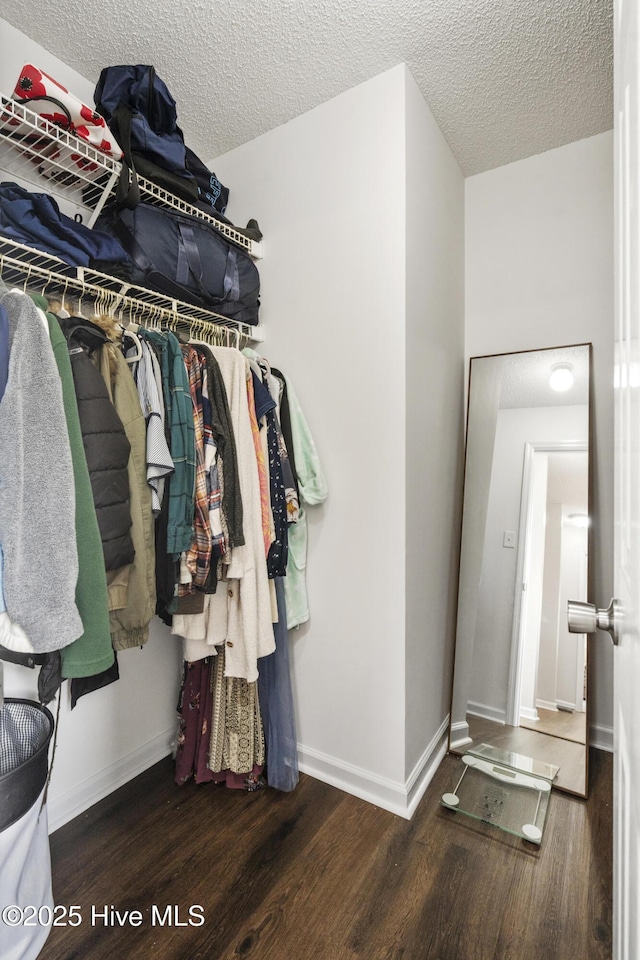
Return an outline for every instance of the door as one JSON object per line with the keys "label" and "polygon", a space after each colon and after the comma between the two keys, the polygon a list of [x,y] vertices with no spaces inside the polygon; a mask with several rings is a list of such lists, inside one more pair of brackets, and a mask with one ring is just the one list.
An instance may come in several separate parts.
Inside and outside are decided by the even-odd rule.
{"label": "door", "polygon": [[640,49],[638,0],[616,0],[615,5],[615,251],[616,255],[615,500],[614,590],[623,612],[618,646],[615,651],[614,679],[614,960],[636,960],[640,955],[640,563],[640,217],[639,93]]}

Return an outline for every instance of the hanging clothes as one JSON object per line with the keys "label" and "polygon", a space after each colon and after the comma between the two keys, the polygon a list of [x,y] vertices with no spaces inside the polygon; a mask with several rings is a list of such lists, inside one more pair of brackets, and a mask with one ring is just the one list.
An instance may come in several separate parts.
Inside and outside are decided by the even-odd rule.
{"label": "hanging clothes", "polygon": [[220,437],[214,421],[214,413],[209,385],[209,364],[204,354],[201,354],[204,364],[202,371],[203,383],[202,398],[204,439],[204,459],[206,490],[206,505],[208,517],[211,552],[208,575],[203,587],[208,593],[217,591],[219,562],[229,552],[229,530],[222,506],[224,491],[224,475],[222,458],[219,452]]}
{"label": "hanging clothes", "polygon": [[261,372],[264,384],[275,403],[274,412],[274,422],[278,443],[278,450],[285,492],[286,510],[286,520],[288,524],[296,523],[299,504],[299,495],[286,439],[281,424],[283,386],[281,380],[276,375],[267,360],[260,358],[256,362]]}
{"label": "hanging clothes", "polygon": [[307,520],[303,504],[310,506],[323,503],[328,495],[328,487],[313,438],[290,379],[285,375],[291,427],[292,447],[295,459],[298,487],[301,501],[297,522],[289,528],[289,554],[286,577],[284,583],[287,614],[287,627],[291,629],[309,620],[310,615],[306,582],[306,572],[308,541]]}
{"label": "hanging clothes", "polygon": [[130,367],[138,392],[141,409],[145,417],[146,431],[146,447],[147,481],[151,491],[153,515],[157,517],[160,513],[164,490],[164,479],[175,470],[165,435],[165,410],[160,369],[157,359],[148,343],[138,340],[140,358],[132,364],[131,356],[136,356],[137,348],[130,348],[125,353],[126,360]]}
{"label": "hanging clothes", "polygon": [[292,450],[292,439],[289,432],[288,438],[282,425],[282,417],[285,412],[290,422],[290,418],[288,414],[288,400],[284,380],[276,376],[272,367],[270,381],[274,393],[278,398],[276,413],[276,425],[278,433],[278,442],[285,490],[286,508],[286,515],[288,524],[296,523],[299,515],[299,491],[297,479],[294,468],[293,454],[289,452],[289,446]]}
{"label": "hanging clothes", "polygon": [[299,489],[292,433],[288,393],[286,380],[281,371],[272,366],[271,373],[279,381],[279,418],[288,456],[293,485],[299,500]]}
{"label": "hanging clothes", "polygon": [[257,683],[225,676],[226,647],[222,646],[212,665],[212,720],[210,732],[208,764],[212,779],[217,782],[225,782],[228,787],[253,790],[259,789],[265,784],[261,777],[265,759],[265,747],[264,734]]}
{"label": "hanging clothes", "polygon": [[[7,611],[2,580],[4,557],[0,542],[0,645],[6,649],[14,652],[31,653],[33,648],[27,636],[20,627],[12,622]],[[9,322],[6,309],[0,305],[0,402],[5,392],[9,370],[9,353],[10,349],[9,334]]]}
{"label": "hanging clothes", "polygon": [[295,713],[290,674],[286,605],[284,587],[284,578],[275,578],[278,609],[278,620],[274,627],[276,647],[274,653],[260,661],[258,686],[266,746],[266,777],[269,786],[282,791],[291,791],[296,787],[299,778]]}
{"label": "hanging clothes", "polygon": [[270,506],[273,525],[273,537],[267,556],[267,569],[269,577],[284,576],[286,572],[288,550],[287,515],[287,504],[276,410],[277,402],[271,393],[266,364],[259,363],[262,378],[254,378],[254,393],[256,397],[256,416],[259,421],[264,417],[266,425]]}
{"label": "hanging clothes", "polygon": [[[251,380],[247,380],[250,419],[258,470],[264,550],[265,560],[268,556],[271,545],[275,539],[275,533],[271,509],[268,465],[268,451],[266,445],[263,446],[260,434],[258,410],[265,412],[273,402],[267,392],[264,391],[257,375],[253,370]],[[267,405],[266,409],[260,404],[259,398],[261,388],[266,397]]]}
{"label": "hanging clothes", "polygon": [[192,634],[186,618],[174,624],[174,631],[184,635],[183,660],[192,661],[211,655],[214,645],[225,644],[225,675],[253,682],[258,678],[258,659],[272,652],[275,647],[272,625],[270,589],[264,561],[259,481],[248,405],[247,378],[251,375],[244,357],[237,350],[221,347],[211,347],[219,366],[225,387],[235,436],[244,521],[243,525],[245,544],[233,548],[229,565],[225,569],[225,587],[206,597],[204,618],[206,632],[204,638],[191,639]]}
{"label": "hanging clothes", "polygon": [[184,664],[183,681],[178,709],[180,719],[177,741],[175,779],[180,786],[192,778],[199,784],[210,782],[225,783],[229,788],[254,791],[264,786],[265,782],[261,775],[264,767],[265,745],[261,713],[256,684],[224,676],[224,647],[220,655]]}
{"label": "hanging clothes", "polygon": [[83,628],[82,635],[62,650],[62,678],[95,676],[112,667],[114,662],[109,625],[107,582],[102,545],[82,436],[72,371],[67,342],[56,318],[47,312],[51,342],[60,380],[74,475],[75,507],[75,530],[79,567],[75,597]]}
{"label": "hanging clothes", "polygon": [[179,341],[170,331],[159,331],[141,328],[139,332],[140,337],[147,340],[159,352],[168,429],[170,436],[170,450],[174,465],[174,471],[169,480],[168,508],[166,538],[166,552],[176,557],[191,546],[193,535],[193,492],[195,480],[195,447],[191,392]]}
{"label": "hanging clothes", "polygon": [[[254,421],[252,380],[246,362],[238,352],[225,348],[206,350],[201,346],[204,362],[202,403],[205,462],[209,496],[213,498],[214,511],[220,508],[220,526],[230,542],[217,563],[223,579],[215,593],[204,593],[202,613],[173,615],[173,630],[182,636],[186,665],[180,705],[180,726],[175,778],[180,782],[193,775],[198,782],[215,781],[234,789],[255,790],[264,786],[264,735],[254,663],[262,643],[259,630],[265,630],[270,650],[274,647],[268,579],[266,572],[256,455],[251,414]],[[229,675],[229,660],[251,673],[251,678]],[[253,597],[262,595],[262,627],[256,617]],[[227,522],[223,504],[230,504],[231,514]],[[201,408],[194,399],[196,422]],[[217,375],[209,378],[211,368]],[[240,656],[234,653],[238,644]]]}
{"label": "hanging clothes", "polygon": [[[11,291],[0,298],[8,316],[10,348],[8,383],[0,405],[0,540],[4,554],[3,585],[7,609],[11,618],[24,632],[36,652],[54,651],[69,645],[83,633],[82,622],[74,599],[79,570],[75,526],[75,495],[73,467],[60,380],[49,338],[48,325],[28,296]],[[30,543],[35,549],[24,549]]]}
{"label": "hanging clothes", "polygon": [[223,481],[221,488],[221,510],[225,521],[224,528],[226,550],[244,545],[242,496],[238,471],[238,462],[234,429],[225,385],[218,362],[210,347],[199,343],[198,348],[206,358],[207,368],[207,392],[211,407],[211,426],[218,463],[219,482]]}
{"label": "hanging clothes", "polygon": [[[82,317],[68,317],[59,321],[68,343],[83,440],[107,571],[121,571],[133,562],[134,548],[130,530],[131,524],[128,466],[130,447],[122,422],[113,406],[104,379],[90,357],[106,343],[106,334],[95,324]],[[122,599],[126,600],[126,574],[110,578],[110,602],[114,608],[122,605]]]}
{"label": "hanging clothes", "polygon": [[183,679],[178,707],[179,723],[176,750],[175,781],[180,786],[193,777],[197,783],[204,783],[213,780],[208,764],[212,707],[212,658],[206,658],[193,662],[184,663]]}
{"label": "hanging clothes", "polygon": [[183,563],[184,574],[179,581],[178,596],[195,592],[196,587],[204,587],[208,580],[211,562],[212,542],[209,515],[209,499],[205,451],[205,427],[203,409],[203,374],[206,374],[206,360],[192,347],[182,346],[183,356],[188,375],[192,402],[192,412],[194,425],[195,467],[193,540],[184,554]]}
{"label": "hanging clothes", "polygon": [[[309,608],[306,581],[306,569],[308,542],[307,519],[304,507],[323,503],[328,495],[327,483],[312,435],[290,379],[279,371],[270,368],[271,372],[285,384],[280,396],[282,410],[281,417],[286,424],[290,440],[285,442],[289,456],[293,484],[299,497],[299,506],[296,522],[288,527],[288,553],[286,575],[284,582],[288,628],[292,629],[309,620]],[[265,364],[263,359],[254,349],[246,348],[241,352],[250,360]]]}
{"label": "hanging clothes", "polygon": [[[156,599],[155,574],[155,536],[150,487],[147,482],[146,445],[146,423],[139,401],[138,392],[125,357],[110,342],[103,346],[100,355],[100,369],[109,397],[122,424],[130,447],[130,454],[127,466],[130,496],[131,537],[134,549],[134,558],[129,568],[126,597],[123,603],[110,612],[111,640],[116,651],[146,644],[149,634],[149,624],[155,611]],[[109,318],[97,318],[96,322],[108,332],[114,334],[113,321]]]}

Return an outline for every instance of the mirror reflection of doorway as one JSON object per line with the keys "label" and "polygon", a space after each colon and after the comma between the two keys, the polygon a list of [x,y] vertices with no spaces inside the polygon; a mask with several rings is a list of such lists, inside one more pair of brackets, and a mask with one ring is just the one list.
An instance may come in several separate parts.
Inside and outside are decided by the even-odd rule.
{"label": "mirror reflection of doorway", "polygon": [[517,568],[520,572],[521,602],[516,605],[514,624],[514,653],[516,666],[511,675],[515,682],[509,697],[510,724],[583,744],[586,740],[586,636],[569,634],[566,615],[567,600],[574,595],[582,600],[587,598],[588,496],[586,448],[579,444],[526,444]]}
{"label": "mirror reflection of doorway", "polygon": [[[526,464],[540,450],[545,476],[539,508],[544,543],[547,519],[555,540],[568,542],[575,532],[568,524],[571,515],[589,513],[590,345],[577,344],[528,352],[471,358],[455,662],[451,704],[450,751],[460,754],[484,743],[560,767],[553,786],[586,797],[588,780],[586,733],[588,709],[584,711],[584,638],[564,633],[564,622],[552,612],[564,608],[567,588],[556,578],[556,592],[545,586],[544,564],[539,577],[537,602],[530,576],[523,573],[527,513],[523,514],[525,476],[533,477],[533,466],[527,475]],[[564,471],[554,456],[566,453],[565,464],[581,464],[584,470],[580,498],[556,488]],[[537,629],[535,645],[526,652],[518,634],[525,597]],[[578,573],[567,574],[575,596],[584,596],[587,577],[584,558]],[[558,391],[554,386],[555,375],[572,367],[573,383]],[[553,646],[553,660],[539,642],[541,638]],[[558,553],[554,561],[558,578],[563,564]],[[556,728],[552,735],[544,731],[548,720]],[[577,528],[579,538],[586,538],[590,530]],[[524,661],[533,661],[533,671],[525,670]]]}

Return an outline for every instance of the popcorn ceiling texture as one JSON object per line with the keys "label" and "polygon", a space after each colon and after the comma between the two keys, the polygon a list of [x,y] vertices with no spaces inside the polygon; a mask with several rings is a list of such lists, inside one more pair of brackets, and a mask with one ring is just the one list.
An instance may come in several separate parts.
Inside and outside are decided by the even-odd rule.
{"label": "popcorn ceiling texture", "polygon": [[403,61],[408,65],[465,175],[475,174],[612,128],[612,13],[610,0],[218,0],[157,0],[152,4],[125,4],[111,0],[49,0],[36,9],[22,0],[3,0],[2,17],[86,77],[95,82],[102,66],[125,63],[152,63],[177,100],[179,122],[189,146],[208,161]]}

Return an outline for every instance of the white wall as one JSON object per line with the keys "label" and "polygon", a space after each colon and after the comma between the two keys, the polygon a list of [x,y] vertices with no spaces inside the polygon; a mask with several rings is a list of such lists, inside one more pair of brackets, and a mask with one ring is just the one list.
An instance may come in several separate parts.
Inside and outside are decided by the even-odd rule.
{"label": "white wall", "polygon": [[405,665],[406,719],[405,772],[410,778],[430,740],[449,713],[457,589],[464,427],[463,423],[464,369],[464,186],[462,174],[410,73],[406,71],[406,472],[406,660]]}
{"label": "white wall", "polygon": [[82,76],[76,71],[12,26],[6,21],[0,18],[0,91],[6,96],[11,96],[23,66],[28,63],[45,72],[89,105],[93,104],[93,91],[96,84]]}
{"label": "white wall", "polygon": [[[168,753],[176,731],[176,708],[181,672],[179,644],[160,621],[154,618],[150,638],[146,646],[119,653],[120,681],[82,698],[72,712],[69,707],[67,683],[63,684],[57,747],[49,794],[49,825],[53,830]],[[91,104],[94,85],[5,22],[0,19],[0,90],[7,95],[12,92],[23,64],[30,63],[40,68]],[[37,672],[5,664],[5,695],[31,698],[37,695]],[[50,706],[55,715],[57,701]]]}
{"label": "white wall", "polygon": [[415,782],[442,745],[448,704],[450,565],[457,532],[454,522],[455,484],[461,432],[460,396],[462,359],[462,176],[405,66],[399,66],[210,163],[232,192],[228,212],[236,224],[256,215],[265,235],[266,258],[260,263],[266,355],[292,376],[326,469],[330,493],[325,507],[310,511],[309,585],[312,622],[292,635],[292,664],[302,769],[402,813],[415,798]]}
{"label": "white wall", "polygon": [[[57,743],[48,798],[49,828],[53,831],[133,777],[170,753],[177,734],[176,708],[181,676],[181,650],[178,642],[158,619],[153,619],[147,645],[118,653],[120,680],[81,698],[72,711],[69,705],[69,682],[62,685]],[[5,663],[5,695],[37,699],[37,672]],[[57,698],[49,707],[55,718],[58,704]]]}
{"label": "white wall", "polygon": [[396,69],[365,83],[213,161],[210,166],[231,190],[228,214],[238,224],[255,215],[265,236],[265,258],[259,264],[261,279],[261,321],[266,328],[265,356],[290,376],[310,426],[327,478],[330,496],[324,506],[309,510],[310,544],[307,569],[311,622],[292,634],[292,669],[302,765],[318,774],[329,768],[337,778],[359,771],[364,782],[371,772],[387,785],[404,782],[403,750],[404,664],[404,387],[404,70]]}
{"label": "white wall", "polygon": [[461,527],[461,537],[458,591],[454,674],[451,703],[451,746],[459,749],[471,742],[467,714],[474,677],[474,654],[476,633],[479,621],[482,590],[482,570],[493,466],[504,360],[499,356],[486,357],[476,366],[469,390],[464,482],[464,506]]}
{"label": "white wall", "polygon": [[[606,605],[613,591],[613,190],[613,135],[610,131],[467,179],[465,183],[466,356],[588,342],[594,345],[594,402],[595,504],[594,519],[595,584],[593,601]],[[612,650],[605,637],[600,636],[589,645],[592,738],[610,739],[612,722]]]}

